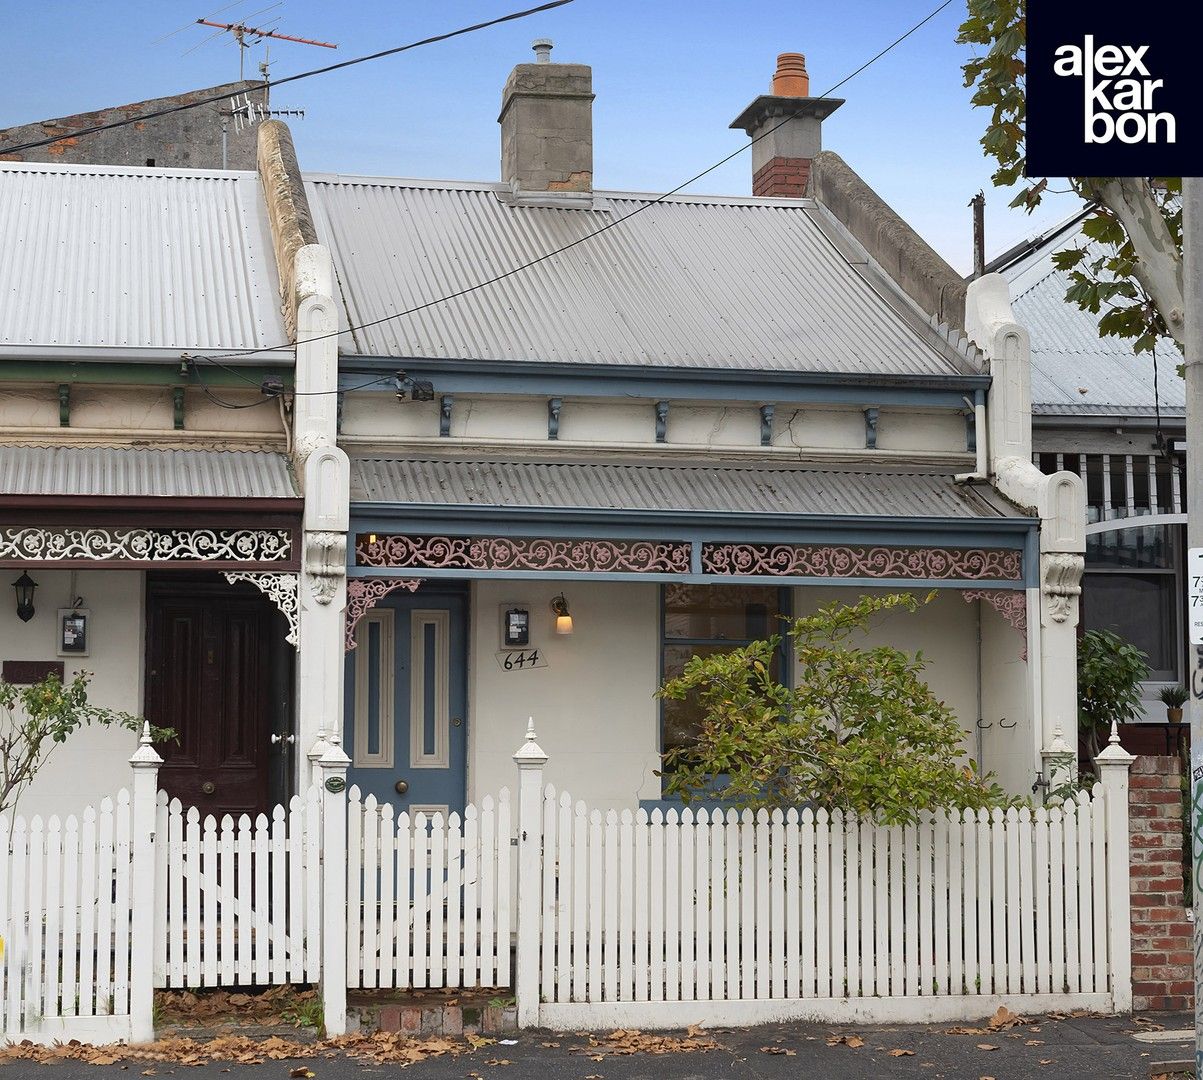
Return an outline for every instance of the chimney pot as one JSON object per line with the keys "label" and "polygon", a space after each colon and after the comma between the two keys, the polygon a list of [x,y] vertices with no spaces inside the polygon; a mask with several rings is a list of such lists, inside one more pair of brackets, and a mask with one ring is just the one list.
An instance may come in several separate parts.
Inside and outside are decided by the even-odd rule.
{"label": "chimney pot", "polygon": [[777,59],[777,66],[772,82],[772,96],[805,98],[809,96],[809,78],[805,63],[805,56],[800,53],[781,53]]}
{"label": "chimney pot", "polygon": [[546,64],[550,63],[550,57],[554,42],[551,39],[541,38],[535,39],[532,43],[532,48],[536,55],[536,63],[542,64]]}

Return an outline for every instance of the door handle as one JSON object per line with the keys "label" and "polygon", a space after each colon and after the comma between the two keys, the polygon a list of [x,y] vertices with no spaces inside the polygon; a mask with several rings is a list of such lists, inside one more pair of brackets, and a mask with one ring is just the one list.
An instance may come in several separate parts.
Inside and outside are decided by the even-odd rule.
{"label": "door handle", "polygon": [[409,784],[406,780],[402,779],[395,783],[394,788],[397,794],[404,795],[409,791]]}
{"label": "door handle", "polygon": [[206,795],[211,795],[215,793],[216,789],[216,785],[211,781],[205,781],[201,786],[202,793]]}
{"label": "door handle", "polygon": [[286,744],[291,745],[295,743],[295,734],[286,734],[272,733],[270,737],[270,741],[272,745]]}

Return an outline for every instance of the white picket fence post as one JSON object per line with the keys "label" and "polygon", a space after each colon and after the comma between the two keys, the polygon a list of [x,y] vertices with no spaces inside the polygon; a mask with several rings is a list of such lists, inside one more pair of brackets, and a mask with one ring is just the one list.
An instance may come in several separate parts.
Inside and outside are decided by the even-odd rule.
{"label": "white picket fence post", "polygon": [[149,914],[157,910],[155,891],[155,857],[158,775],[162,760],[152,745],[150,725],[146,721],[136,750],[128,761],[133,771],[131,807],[132,845],[129,901],[133,914],[130,943],[130,1037],[133,1044],[153,1041],[155,1036],[153,1019],[154,971],[154,920]]}
{"label": "white picket fence post", "polygon": [[322,804],[322,824],[321,969],[320,984],[326,1035],[345,1035],[347,1022],[347,947],[348,925],[347,892],[347,804],[346,777],[350,760],[340,747],[327,742],[317,763],[320,776]]}
{"label": "white picket fence post", "polygon": [[[543,769],[548,759],[537,743],[532,716],[529,720],[525,742],[513,756],[519,771],[517,894],[517,944],[514,983],[518,1025],[523,1028],[537,1025],[539,1018],[540,994],[540,966],[542,897],[541,882],[543,791]],[[506,837],[498,837],[498,844],[506,843]]]}
{"label": "white picket fence post", "polygon": [[1120,746],[1117,728],[1113,721],[1108,745],[1096,758],[1104,794],[1108,842],[1106,871],[1109,918],[1109,939],[1108,946],[1113,1010],[1124,1015],[1132,1010],[1129,820],[1129,769],[1135,758]]}

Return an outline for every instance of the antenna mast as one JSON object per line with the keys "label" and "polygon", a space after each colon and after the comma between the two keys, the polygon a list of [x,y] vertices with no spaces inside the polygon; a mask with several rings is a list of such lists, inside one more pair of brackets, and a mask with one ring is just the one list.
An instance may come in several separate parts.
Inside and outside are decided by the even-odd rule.
{"label": "antenna mast", "polygon": [[264,39],[273,39],[333,49],[338,48],[337,44],[284,34],[265,27],[248,26],[245,21],[234,23],[223,23],[212,21],[206,18],[198,18],[195,23],[231,33],[239,46],[239,80],[244,81],[244,64],[245,52],[253,45]]}

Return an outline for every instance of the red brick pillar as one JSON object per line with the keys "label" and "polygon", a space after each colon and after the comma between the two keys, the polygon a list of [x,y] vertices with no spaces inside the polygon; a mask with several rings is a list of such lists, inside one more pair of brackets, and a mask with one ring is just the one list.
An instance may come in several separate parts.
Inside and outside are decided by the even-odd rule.
{"label": "red brick pillar", "polygon": [[1193,1008],[1193,975],[1192,928],[1184,902],[1182,862],[1182,828],[1181,759],[1176,756],[1139,756],[1132,765],[1130,776],[1130,848],[1133,1010],[1189,1010]]}

